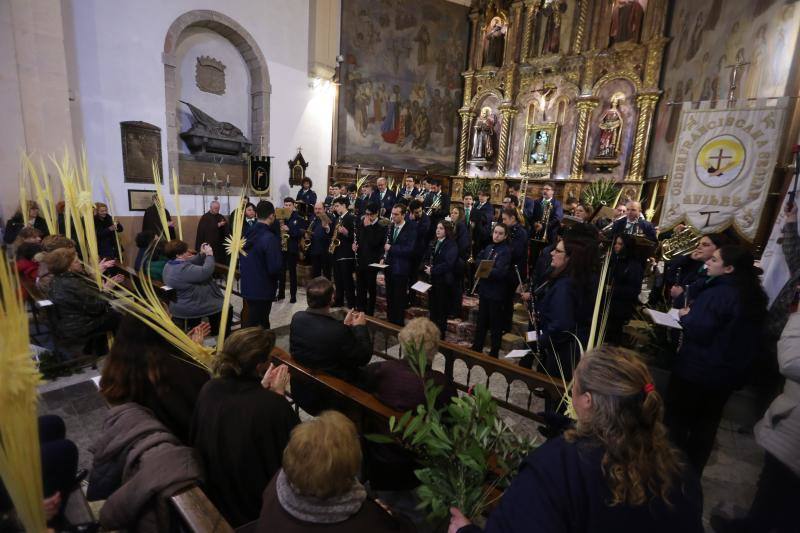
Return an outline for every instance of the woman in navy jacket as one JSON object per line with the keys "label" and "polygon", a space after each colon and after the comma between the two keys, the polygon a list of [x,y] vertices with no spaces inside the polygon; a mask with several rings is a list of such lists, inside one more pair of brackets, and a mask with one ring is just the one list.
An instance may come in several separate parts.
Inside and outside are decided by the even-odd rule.
{"label": "woman in navy jacket", "polygon": [[718,425],[725,405],[732,392],[743,385],[755,356],[761,348],[762,330],[766,314],[767,298],[757,277],[760,270],[753,266],[754,258],[746,248],[736,245],[729,245],[715,250],[711,258],[706,261],[708,277],[690,306],[680,310],[682,330],[682,343],[674,363],[668,390],[666,420],[674,443],[686,453],[690,465],[701,475],[712,450]]}
{"label": "woman in navy jacket", "polygon": [[[587,352],[577,368],[572,388],[572,401],[577,417],[576,428],[542,445],[528,456],[498,505],[489,516],[485,529],[487,533],[567,532],[664,533],[702,533],[702,495],[699,480],[681,461],[679,452],[670,445],[662,420],[663,404],[647,368],[636,354],[617,348],[604,346]],[[451,507],[450,533],[473,533],[481,531],[466,519],[460,510]]]}
{"label": "woman in navy jacket", "polygon": [[[578,362],[580,351],[578,341],[585,346],[588,339],[597,282],[597,240],[591,234],[585,233],[583,228],[578,227],[566,233],[551,251],[551,268],[548,282],[537,290],[534,299],[539,329],[539,345],[544,358],[544,369],[551,377],[569,382],[572,377],[572,370]],[[556,408],[554,402],[548,399],[545,410],[551,411]],[[523,299],[528,299],[530,295],[524,294]]]}
{"label": "woman in navy jacket", "polygon": [[442,221],[437,224],[435,231],[435,240],[431,244],[429,259],[425,267],[425,273],[429,275],[430,282],[432,286],[429,295],[430,318],[438,327],[440,331],[440,337],[444,339],[447,327],[447,321],[449,297],[456,280],[456,265],[459,260],[458,253],[458,247],[453,237],[453,225],[446,221]]}
{"label": "woman in navy jacket", "polygon": [[482,260],[494,260],[494,265],[488,277],[480,280],[478,284],[479,306],[475,335],[472,346],[472,350],[483,353],[484,344],[487,330],[491,331],[491,345],[490,356],[498,357],[502,338],[503,314],[499,312],[508,295],[506,287],[509,269],[511,264],[511,251],[506,241],[508,234],[508,229],[503,223],[497,223],[494,228],[492,234],[493,243],[484,248],[475,260],[478,266]]}
{"label": "woman in navy jacket", "polygon": [[612,261],[610,267],[611,276],[609,281],[612,285],[608,322],[605,335],[605,341],[617,345],[621,343],[624,324],[632,317],[641,289],[644,273],[643,263],[635,254],[633,236],[626,234],[621,234],[614,238]]}
{"label": "woman in navy jacket", "polygon": [[459,318],[461,315],[464,290],[464,283],[467,261],[470,255],[472,244],[470,236],[470,230],[467,226],[464,220],[464,209],[460,206],[453,206],[450,213],[451,221],[454,227],[454,240],[458,248],[458,259],[454,273],[455,280],[451,290],[448,307],[448,316]]}

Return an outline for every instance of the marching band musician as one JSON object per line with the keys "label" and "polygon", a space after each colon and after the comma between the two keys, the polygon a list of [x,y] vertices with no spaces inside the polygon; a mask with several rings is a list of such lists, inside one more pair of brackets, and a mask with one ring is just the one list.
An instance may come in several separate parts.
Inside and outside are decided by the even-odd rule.
{"label": "marching band musician", "polygon": [[514,266],[516,267],[523,281],[527,279],[528,233],[519,221],[517,209],[507,208],[502,211],[502,221],[508,231],[508,242],[511,252],[511,264],[509,270],[507,287],[503,310],[504,324],[502,328],[506,331],[511,331],[512,327],[514,298],[519,282]]}
{"label": "marching band musician", "polygon": [[419,195],[420,191],[416,186],[414,178],[411,176],[407,176],[404,181],[404,186],[399,192],[399,197],[404,198],[409,201],[413,200]]}
{"label": "marching band musician", "polygon": [[464,221],[464,210],[460,206],[454,205],[451,209],[450,220],[454,227],[454,239],[458,249],[458,260],[456,264],[455,274],[455,279],[449,299],[448,316],[456,318],[461,316],[462,300],[464,289],[464,280],[466,269],[467,261],[470,255],[471,244],[470,231],[467,225]]}
{"label": "marching band musician", "polygon": [[369,204],[365,207],[363,219],[357,225],[357,241],[352,245],[357,258],[356,265],[356,290],[358,309],[363,311],[370,316],[374,315],[377,290],[376,278],[379,270],[369,265],[379,262],[383,254],[383,245],[385,241],[386,227],[379,222],[378,213],[379,209],[378,204]]}
{"label": "marching band musician", "polygon": [[503,313],[498,311],[505,303],[507,292],[507,281],[509,269],[511,265],[511,252],[507,242],[508,230],[504,224],[498,222],[492,232],[492,243],[484,248],[478,255],[475,261],[479,264],[481,260],[493,260],[494,264],[488,277],[479,280],[477,287],[479,298],[479,308],[474,340],[471,349],[482,354],[486,335],[490,331],[491,346],[490,353],[492,357],[498,358],[502,339]]}
{"label": "marching band musician", "polygon": [[[245,206],[245,212],[244,219],[242,227],[242,236],[246,237],[247,235],[257,222],[256,212],[255,209],[255,205],[251,203],[247,203]],[[233,227],[232,223],[229,227]]]}
{"label": "marching band musician", "polygon": [[644,273],[644,267],[642,261],[636,256],[634,239],[628,235],[622,234],[614,238],[612,261],[610,266],[612,289],[605,339],[608,343],[620,345],[623,337],[623,327],[632,316],[641,290]]}
{"label": "marching band musician", "polygon": [[641,235],[654,242],[657,242],[657,237],[655,227],[641,216],[641,204],[636,201],[629,201],[626,205],[626,217],[616,221],[612,227],[612,235],[618,235],[623,233],[637,235]]}
{"label": "marching band musician", "polygon": [[714,251],[707,263],[708,278],[690,306],[679,310],[683,339],[673,366],[666,396],[665,422],[669,429],[674,444],[686,454],[688,463],[700,478],[711,453],[725,404],[732,393],[745,384],[756,356],[763,352],[763,338],[761,334],[766,315],[768,299],[761,286],[759,279],[760,269],[754,266],[754,257],[744,246],[726,245]]}
{"label": "marching band musician", "polygon": [[[542,362],[545,372],[559,380],[564,379],[568,382],[572,379],[572,370],[577,365],[580,353],[576,338],[585,346],[587,341],[591,322],[597,282],[598,242],[595,234],[589,233],[585,227],[579,225],[567,231],[551,252],[551,266],[545,286],[534,287],[536,293],[532,295],[530,291],[523,293],[523,300],[528,301],[533,295],[539,330],[538,343],[544,358]],[[556,408],[554,400],[546,400],[545,406],[547,411],[552,411]],[[532,360],[524,357],[520,362],[521,366],[530,367]]]}
{"label": "marching band musician", "polygon": [[317,199],[317,195],[312,189],[313,184],[311,179],[307,177],[303,177],[301,184],[301,189],[297,193],[296,200],[304,202],[308,206],[312,206],[316,204]]}
{"label": "marching band musician", "polygon": [[358,209],[357,201],[358,199],[358,193],[356,185],[351,183],[346,186],[346,194],[348,202],[348,208],[356,217],[360,217],[363,213],[363,209]]}
{"label": "marching band musician", "polygon": [[286,274],[288,269],[290,281],[290,303],[296,303],[297,287],[297,266],[299,255],[299,243],[307,228],[306,221],[297,214],[295,200],[287,196],[284,200],[284,208],[290,210],[291,214],[289,218],[283,222],[280,228],[282,234],[288,234],[287,250],[282,252],[283,258],[283,266],[279,283],[279,287],[277,300],[283,300],[285,297],[285,288]]}
{"label": "marching band musician", "polygon": [[572,197],[568,197],[563,207],[563,213],[566,215],[574,216],[574,212],[579,203],[578,199]]}
{"label": "marching band musician", "polygon": [[435,229],[435,224],[444,219],[450,213],[450,198],[448,194],[442,191],[440,181],[436,179],[430,179],[430,191],[422,205],[427,212],[430,207],[431,229],[430,228],[431,238]]}
{"label": "marching band musician", "polygon": [[[426,253],[428,244],[431,240],[426,237],[430,234],[431,218],[424,212],[422,203],[417,200],[412,200],[408,206],[408,213],[407,218],[415,223],[416,233],[416,238],[413,252],[411,258],[411,271],[409,279],[409,286],[418,281],[420,267],[422,260]],[[415,294],[410,293],[411,300]]]}
{"label": "marching band musician", "polygon": [[377,203],[380,207],[380,216],[386,216],[391,212],[396,200],[395,193],[387,188],[387,181],[385,177],[381,177],[376,180],[377,190],[372,195],[372,203]]}
{"label": "marching band musician", "polygon": [[669,292],[669,298],[673,308],[682,308],[686,304],[684,292],[688,286],[690,293],[690,302],[696,294],[697,290],[707,281],[707,268],[706,263],[713,255],[715,251],[726,243],[725,237],[721,234],[707,234],[702,237],[690,255],[675,257],[665,265],[665,287]]}
{"label": "marching band musician", "polygon": [[525,223],[529,226],[532,219],[533,221],[535,201],[526,195],[524,199],[521,196],[521,192],[520,185],[516,183],[511,183],[508,187],[508,193],[517,199],[517,205],[522,207],[522,213],[525,219]]}
{"label": "marching band musician", "polygon": [[448,305],[457,277],[458,247],[454,239],[453,223],[446,221],[440,221],[437,225],[435,231],[435,238],[430,251],[430,256],[424,270],[429,277],[431,288],[429,294],[429,301],[430,319],[440,328],[440,339],[444,339],[447,328]]}
{"label": "marching band musician", "polygon": [[346,303],[349,308],[355,308],[356,302],[354,281],[353,277],[354,271],[354,253],[352,245],[355,228],[355,217],[349,212],[346,198],[339,197],[334,200],[333,207],[336,217],[334,224],[335,229],[330,246],[334,246],[333,241],[339,239],[339,245],[335,247],[331,259],[333,265],[335,289],[335,307],[341,307]]}
{"label": "marching band musician", "polygon": [[416,242],[416,222],[406,220],[406,206],[401,203],[394,206],[391,211],[391,225],[387,233],[386,240],[384,245],[385,259],[384,263],[388,265],[384,270],[386,281],[387,309],[387,320],[400,326],[404,325],[405,306],[407,302],[408,281],[411,273],[411,258]]}
{"label": "marching band musician", "polygon": [[331,279],[331,265],[330,258],[328,254],[328,248],[330,244],[332,228],[329,223],[323,221],[322,217],[325,215],[325,206],[322,202],[318,202],[314,207],[314,215],[309,224],[309,228],[311,232],[310,245],[306,254],[310,259],[312,267],[312,279],[324,275],[326,278]]}
{"label": "marching band musician", "polygon": [[358,197],[355,201],[355,212],[358,214],[363,214],[368,206],[371,202],[370,198],[372,194],[372,185],[365,181],[362,185]]}
{"label": "marching band musician", "polygon": [[[534,236],[540,235],[548,242],[552,242],[555,238],[555,234],[563,216],[563,210],[560,202],[554,198],[554,186],[550,183],[545,183],[542,188],[542,198],[534,201],[534,207],[531,219]],[[543,220],[545,214],[549,205],[549,214],[547,222]]]}
{"label": "marching band musician", "polygon": [[328,186],[328,194],[323,202],[324,206],[326,212],[329,212],[332,206],[333,201],[338,195],[339,188],[337,184],[332,184]]}
{"label": "marching band musician", "polygon": [[478,203],[475,207],[475,230],[473,234],[473,252],[477,255],[486,246],[491,243],[492,237],[492,222],[494,219],[494,208],[489,199],[489,193],[488,189],[481,189],[478,193]]}

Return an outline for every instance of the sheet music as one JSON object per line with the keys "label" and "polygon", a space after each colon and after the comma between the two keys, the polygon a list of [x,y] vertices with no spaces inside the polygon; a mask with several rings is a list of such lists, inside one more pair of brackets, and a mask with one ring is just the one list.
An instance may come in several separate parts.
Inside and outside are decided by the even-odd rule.
{"label": "sheet music", "polygon": [[526,349],[517,349],[509,352],[504,356],[504,358],[509,359],[515,359],[522,358],[532,350]]}
{"label": "sheet music", "polygon": [[538,340],[538,336],[537,332],[532,330],[527,332],[526,339],[527,342],[535,342]]}
{"label": "sheet music", "polygon": [[418,292],[422,293],[426,293],[432,286],[432,285],[422,281],[418,281],[412,285],[411,288],[412,289]]}
{"label": "sheet music", "polygon": [[674,329],[683,329],[680,323],[671,313],[664,313],[656,310],[650,309],[646,309],[655,324],[663,326]]}
{"label": "sheet music", "polygon": [[377,263],[372,263],[367,266],[372,267],[373,267],[381,269],[384,269],[388,267],[390,265],[383,263],[385,264]]}

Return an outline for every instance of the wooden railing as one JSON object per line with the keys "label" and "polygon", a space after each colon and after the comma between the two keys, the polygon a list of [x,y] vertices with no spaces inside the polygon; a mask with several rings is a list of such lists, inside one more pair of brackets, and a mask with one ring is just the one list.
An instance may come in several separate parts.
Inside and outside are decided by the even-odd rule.
{"label": "wooden railing", "polygon": [[[524,368],[506,361],[487,356],[450,342],[440,341],[438,349],[445,359],[444,375],[461,390],[466,392],[472,383],[473,369],[479,367],[486,373],[484,384],[491,390],[489,386],[493,376],[500,375],[505,379],[506,385],[504,395],[492,393],[493,397],[501,407],[535,421],[542,422],[542,418],[532,411],[534,397],[549,397],[557,401],[564,396],[564,386],[562,382],[544,374]],[[386,359],[402,359],[402,347],[397,339],[397,335],[401,329],[399,326],[373,317],[367,317],[367,324],[372,334],[374,355]],[[526,388],[527,398],[523,403],[511,401],[512,385],[519,382]],[[467,367],[465,380],[457,380],[454,371],[456,361],[460,361]]]}

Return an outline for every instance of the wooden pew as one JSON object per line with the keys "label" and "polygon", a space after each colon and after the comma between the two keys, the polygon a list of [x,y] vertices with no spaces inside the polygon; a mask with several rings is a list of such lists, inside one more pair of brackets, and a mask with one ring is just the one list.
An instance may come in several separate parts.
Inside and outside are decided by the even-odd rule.
{"label": "wooden pew", "polygon": [[[161,281],[150,279],[151,284],[156,289],[156,293],[164,302],[174,302],[177,296],[176,292],[173,288],[166,285]],[[132,268],[127,266],[118,266],[123,271],[133,287],[128,287],[131,291],[135,287],[141,287],[143,282],[142,279],[145,275],[141,272],[138,272]]]}
{"label": "wooden pew", "polygon": [[198,486],[192,486],[172,496],[170,501],[184,525],[193,533],[215,532],[220,533],[231,533],[235,530],[228,523],[219,511]]}
{"label": "wooden pew", "polygon": [[[492,376],[498,374],[504,377],[507,384],[505,395],[492,395],[500,406],[522,416],[538,422],[543,422],[543,419],[530,410],[534,396],[546,396],[558,400],[564,395],[564,385],[560,380],[532,370],[524,368],[502,359],[496,359],[449,342],[439,340],[438,349],[445,359],[444,373],[448,380],[453,381],[457,388],[463,391],[468,391],[472,368],[481,367],[486,375],[485,385],[489,385]],[[397,344],[396,337],[402,328],[392,323],[377,318],[366,316],[367,325],[371,332],[379,332],[384,338],[384,347],[373,346],[374,355],[386,359],[396,359],[402,356],[402,346],[397,356],[388,353],[388,348]],[[510,401],[511,385],[516,382],[522,383],[528,390],[527,406],[521,406]],[[456,361],[460,361],[466,365],[468,373],[466,382],[462,383],[455,380],[453,370]],[[375,334],[372,340],[375,344]],[[391,345],[388,339],[393,339]]]}
{"label": "wooden pew", "polygon": [[351,384],[341,379],[304,366],[296,361],[293,357],[284,350],[276,347],[271,354],[271,359],[274,363],[287,365],[292,376],[300,379],[314,382],[321,385],[353,403],[360,412],[354,421],[359,428],[363,428],[366,417],[379,418],[386,422],[393,416],[399,418],[403,413],[384,404],[370,393]]}

